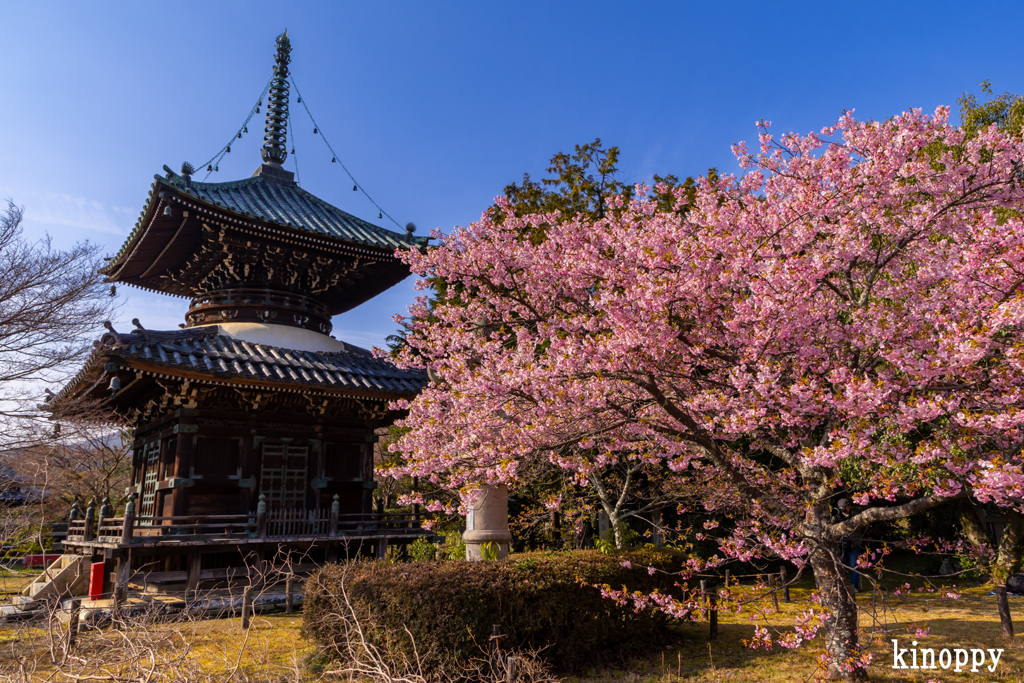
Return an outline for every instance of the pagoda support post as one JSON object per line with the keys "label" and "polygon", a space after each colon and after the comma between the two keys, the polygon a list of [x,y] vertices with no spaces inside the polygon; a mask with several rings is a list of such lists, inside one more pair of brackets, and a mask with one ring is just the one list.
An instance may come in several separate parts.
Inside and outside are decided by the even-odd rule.
{"label": "pagoda support post", "polygon": [[[244,483],[240,486],[239,497],[239,511],[248,512],[252,509],[254,494],[256,487],[256,479],[254,451],[254,439],[250,436],[241,440],[239,459],[240,478]],[[250,481],[252,485],[246,485]]]}
{"label": "pagoda support post", "polygon": [[189,565],[186,589],[186,598],[190,597],[194,598],[197,596],[201,573],[201,554],[198,550],[194,550],[189,554],[188,561]]}
{"label": "pagoda support post", "polygon": [[[193,458],[195,438],[193,433],[179,433],[177,437],[176,458],[174,466],[174,478],[179,479],[190,479],[190,470]],[[172,516],[183,516],[187,514],[188,507],[187,500],[187,489],[183,487],[176,487],[169,493],[172,497]]]}

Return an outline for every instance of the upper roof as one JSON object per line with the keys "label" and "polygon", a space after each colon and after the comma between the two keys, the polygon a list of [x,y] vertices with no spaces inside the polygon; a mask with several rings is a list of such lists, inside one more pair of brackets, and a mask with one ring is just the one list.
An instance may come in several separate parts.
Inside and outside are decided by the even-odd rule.
{"label": "upper roof", "polygon": [[159,200],[160,189],[169,188],[215,207],[229,211],[244,217],[320,236],[334,238],[355,245],[381,248],[390,250],[416,248],[428,245],[429,237],[410,237],[372,224],[335,207],[305,190],[288,177],[292,173],[283,171],[273,174],[264,170],[270,165],[264,164],[252,177],[235,181],[208,183],[192,181],[164,166],[165,176],[156,175],[145,205],[133,230],[109,265],[100,270],[106,275],[125,256],[149,223],[151,211]]}
{"label": "upper roof", "polygon": [[302,188],[291,179],[292,173],[275,169],[277,173],[268,172],[270,165],[264,163],[251,178],[218,183],[189,182],[165,166],[166,177],[156,176],[156,180],[167,184],[195,198],[249,217],[322,235],[326,235],[363,245],[395,249],[404,249],[426,245],[428,237],[405,238],[404,234],[394,232],[367,222],[325,202]]}

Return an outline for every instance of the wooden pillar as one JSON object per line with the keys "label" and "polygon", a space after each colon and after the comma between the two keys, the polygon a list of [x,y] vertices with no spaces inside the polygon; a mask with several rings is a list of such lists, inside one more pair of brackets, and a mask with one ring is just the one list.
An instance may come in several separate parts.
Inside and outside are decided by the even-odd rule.
{"label": "wooden pillar", "polygon": [[362,507],[362,514],[371,514],[373,511],[373,492],[376,487],[373,478],[373,469],[374,443],[377,437],[372,431],[377,424],[372,421],[367,421],[367,431],[365,435],[366,443],[363,450],[362,477],[364,484]]}
{"label": "wooden pillar", "polygon": [[[251,480],[255,477],[254,456],[254,448],[252,436],[247,436],[241,439],[239,455],[239,464],[240,480],[245,481]],[[248,513],[253,507],[254,492],[256,487],[241,486],[239,493],[239,510],[243,513]]]}
{"label": "wooden pillar", "polygon": [[196,597],[200,583],[201,569],[201,554],[198,550],[194,550],[189,554],[188,561],[188,574],[186,590],[186,597]]}
{"label": "wooden pillar", "polygon": [[378,539],[376,546],[376,559],[385,559],[386,557],[388,542],[386,537]]}
{"label": "wooden pillar", "polygon": [[[186,479],[190,478],[192,464],[195,447],[195,435],[191,433],[178,433],[177,438],[176,457],[174,465],[174,477],[178,479]],[[173,516],[185,516],[188,510],[187,493],[187,487],[176,487],[171,491]]]}
{"label": "wooden pillar", "polygon": [[124,550],[124,555],[117,560],[116,577],[114,591],[114,597],[115,605],[119,605],[123,604],[126,598],[129,579],[131,574],[131,549]]}

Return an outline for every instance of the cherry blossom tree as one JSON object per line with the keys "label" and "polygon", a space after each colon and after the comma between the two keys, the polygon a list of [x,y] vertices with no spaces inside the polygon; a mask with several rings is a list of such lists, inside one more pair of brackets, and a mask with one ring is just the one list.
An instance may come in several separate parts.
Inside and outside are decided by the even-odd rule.
{"label": "cherry blossom tree", "polygon": [[[1024,190],[1018,183],[1024,143],[991,127],[972,137],[949,123],[946,107],[930,116],[915,110],[884,122],[862,122],[848,114],[819,133],[773,136],[762,122],[759,151],[734,146],[743,173],[700,179],[694,193],[676,189],[676,211],[660,211],[669,188],[638,188],[634,199],[612,198],[603,219],[549,214],[483,219],[449,234],[436,249],[405,255],[415,273],[460,284],[472,296],[425,311],[426,299],[412,309],[403,364],[428,368],[435,381],[411,403],[396,450],[404,456],[391,474],[420,476],[469,496],[480,483],[516,483],[530,462],[548,461],[584,481],[594,469],[621,462],[657,462],[681,477],[702,508],[734,521],[719,543],[720,558],[780,557],[814,570],[829,675],[863,678],[867,659],[860,649],[856,604],[840,560],[840,539],[873,523],[901,519],[963,496],[1021,507],[1024,433],[1024,224]],[[858,508],[839,522],[832,513],[837,498],[852,491]],[[782,644],[791,646],[814,631],[799,625]],[[543,239],[522,239],[534,226],[544,226]]]}

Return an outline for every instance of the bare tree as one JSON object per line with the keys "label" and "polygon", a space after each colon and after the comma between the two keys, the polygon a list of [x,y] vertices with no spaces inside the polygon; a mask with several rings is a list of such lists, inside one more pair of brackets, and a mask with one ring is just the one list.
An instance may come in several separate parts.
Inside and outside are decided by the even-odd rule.
{"label": "bare tree", "polygon": [[8,199],[6,209],[0,212],[0,365],[0,419],[6,421],[2,446],[21,445],[9,442],[21,431],[10,429],[9,419],[37,417],[35,404],[43,386],[64,381],[89,351],[87,342],[98,326],[115,311],[115,302],[97,269],[100,265],[99,245],[81,242],[65,250],[54,248],[48,236],[35,242],[25,238],[21,226],[24,210]]}
{"label": "bare tree", "polygon": [[125,488],[129,483],[131,467],[131,440],[127,425],[92,403],[77,401],[61,406],[59,411],[52,414],[53,424],[32,423],[35,429],[28,430],[30,445],[19,450],[14,468],[25,478],[33,482],[37,490],[45,492],[45,497],[51,504],[62,503],[64,515],[72,502],[109,499],[115,509],[120,508],[125,501]]}
{"label": "bare tree", "polygon": [[[116,304],[98,271],[100,246],[83,241],[67,249],[55,249],[48,236],[36,241],[26,238],[22,229],[24,209],[7,200],[6,209],[0,210],[0,465],[16,471],[29,494],[23,505],[7,507],[0,533],[5,543],[15,542],[42,527],[45,503],[56,500],[46,494],[52,479],[67,479],[66,474],[83,470],[80,461],[58,476],[57,467],[49,467],[51,456],[59,453],[69,462],[70,433],[55,445],[55,429],[38,405],[42,392],[67,380],[90,350],[88,342],[97,327],[115,312]],[[80,481],[93,481],[96,472],[93,467]],[[79,418],[76,425],[86,424]]]}

